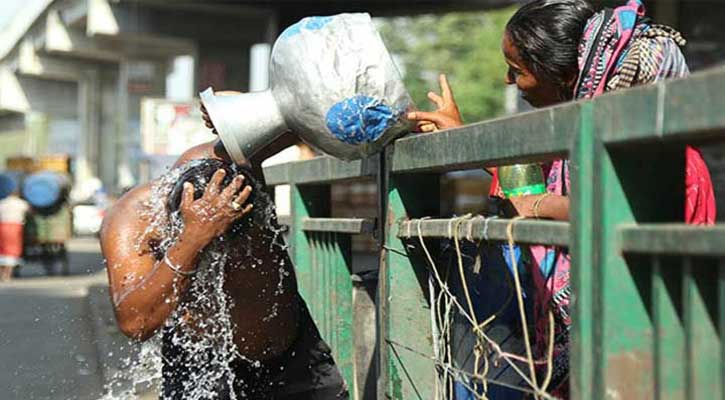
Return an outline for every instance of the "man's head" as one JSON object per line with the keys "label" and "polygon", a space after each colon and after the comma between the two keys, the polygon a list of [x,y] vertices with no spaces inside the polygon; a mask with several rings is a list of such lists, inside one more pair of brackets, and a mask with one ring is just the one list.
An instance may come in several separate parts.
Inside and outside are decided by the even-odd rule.
{"label": "man's head", "polygon": [[[171,189],[167,198],[166,205],[167,212],[172,216],[177,215],[181,204],[183,193],[184,184],[187,182],[193,185],[194,189],[194,198],[195,200],[201,197],[206,189],[207,185],[217,170],[223,169],[226,173],[220,186],[225,187],[231,183],[232,179],[239,175],[243,175],[245,184],[252,187],[252,191],[247,201],[249,203],[254,203],[263,189],[260,184],[252,175],[250,170],[230,162],[217,159],[208,159],[197,159],[189,162],[180,167],[182,171],[178,178]],[[237,226],[250,218],[242,218],[233,225],[233,228]],[[256,214],[257,208],[256,205],[251,214]],[[265,207],[258,207],[262,209]]]}
{"label": "man's head", "polygon": [[[231,164],[231,158],[224,147],[220,139],[215,139],[215,140],[192,147],[185,151],[179,158],[173,166],[173,168],[178,168],[194,160],[207,159],[211,159],[220,160]],[[251,165],[247,159],[241,164],[244,169],[251,169]]]}

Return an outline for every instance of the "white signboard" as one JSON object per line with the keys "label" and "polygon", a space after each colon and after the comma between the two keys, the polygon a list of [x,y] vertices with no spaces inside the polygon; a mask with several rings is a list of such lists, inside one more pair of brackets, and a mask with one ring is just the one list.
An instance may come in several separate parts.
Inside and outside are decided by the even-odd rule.
{"label": "white signboard", "polygon": [[212,140],[216,137],[204,124],[201,118],[198,101],[183,102],[154,98],[143,98],[141,104],[141,123],[142,151],[148,156],[166,156],[179,155],[191,147]]}

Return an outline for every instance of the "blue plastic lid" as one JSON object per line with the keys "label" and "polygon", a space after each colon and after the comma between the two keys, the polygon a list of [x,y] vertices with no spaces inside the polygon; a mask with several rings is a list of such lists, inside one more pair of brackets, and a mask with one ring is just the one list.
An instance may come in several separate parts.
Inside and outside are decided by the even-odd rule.
{"label": "blue plastic lid", "polygon": [[52,206],[58,202],[62,194],[61,177],[55,173],[51,172],[39,172],[25,179],[22,190],[23,196],[31,205],[37,208],[44,208]]}
{"label": "blue plastic lid", "polygon": [[18,184],[17,175],[10,173],[0,173],[0,199],[4,198],[13,193],[17,188]]}

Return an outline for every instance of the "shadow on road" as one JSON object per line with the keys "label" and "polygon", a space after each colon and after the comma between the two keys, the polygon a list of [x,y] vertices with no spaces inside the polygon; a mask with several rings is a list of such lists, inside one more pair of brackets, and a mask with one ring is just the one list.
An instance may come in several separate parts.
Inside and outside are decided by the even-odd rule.
{"label": "shadow on road", "polygon": [[[103,259],[100,252],[100,246],[96,238],[75,238],[67,243],[66,246],[68,253],[68,276],[74,276],[92,274],[100,271],[104,269]],[[56,276],[61,275],[62,268],[59,260],[49,267],[37,261],[26,261],[22,267],[18,268],[15,275],[16,279],[46,276]]]}

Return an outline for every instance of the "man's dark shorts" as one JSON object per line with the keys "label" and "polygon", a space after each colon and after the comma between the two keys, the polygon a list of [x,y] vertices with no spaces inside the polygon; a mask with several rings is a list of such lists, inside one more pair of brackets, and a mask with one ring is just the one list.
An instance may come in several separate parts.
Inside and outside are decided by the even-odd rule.
{"label": "man's dark shorts", "polygon": [[[294,344],[281,356],[264,362],[257,366],[242,360],[236,360],[231,364],[235,375],[234,384],[234,392],[237,398],[246,399],[347,400],[349,396],[344,380],[331,355],[331,350],[321,337],[308,311],[306,304],[300,298],[301,310],[301,317],[298,336]],[[195,363],[188,363],[178,347],[172,345],[169,340],[163,340],[163,348],[164,362],[162,372],[163,377],[162,400],[186,400],[183,388],[189,374],[188,366]],[[211,399],[231,399],[228,385],[222,385]]]}

